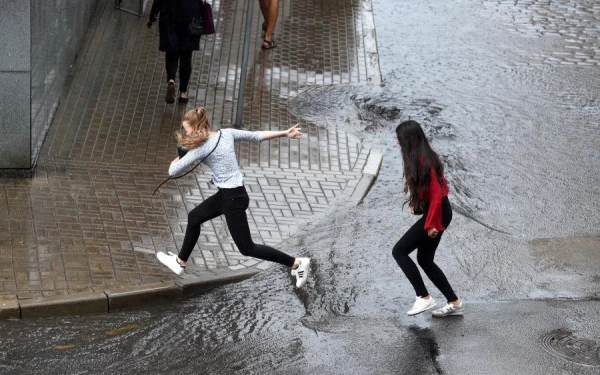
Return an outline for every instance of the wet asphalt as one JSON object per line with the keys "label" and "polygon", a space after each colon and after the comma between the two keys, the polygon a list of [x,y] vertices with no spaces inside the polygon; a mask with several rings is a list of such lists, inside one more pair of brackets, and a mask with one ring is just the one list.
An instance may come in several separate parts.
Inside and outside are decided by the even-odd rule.
{"label": "wet asphalt", "polygon": [[[573,65],[577,55],[569,45],[576,39],[597,47],[599,10],[593,1],[558,1],[550,5],[534,0],[519,4],[503,1],[375,1],[373,5],[383,81],[378,87],[334,86],[310,90],[294,99],[291,110],[306,119],[325,126],[335,126],[358,135],[385,153],[380,176],[360,207],[338,207],[330,216],[308,227],[281,247],[284,251],[313,257],[312,277],[306,289],[296,290],[284,268],[273,267],[242,283],[221,287],[198,297],[143,309],[96,316],[0,322],[0,373],[283,374],[598,374],[600,362],[600,229],[600,76],[594,53],[580,65]],[[405,315],[414,298],[412,289],[391,257],[391,248],[415,218],[402,208],[401,158],[393,136],[394,125],[409,117],[422,123],[435,148],[444,159],[456,216],[441,243],[436,260],[466,305],[466,316],[435,320],[426,313],[413,318]],[[433,297],[444,304],[442,295],[426,280]]]}

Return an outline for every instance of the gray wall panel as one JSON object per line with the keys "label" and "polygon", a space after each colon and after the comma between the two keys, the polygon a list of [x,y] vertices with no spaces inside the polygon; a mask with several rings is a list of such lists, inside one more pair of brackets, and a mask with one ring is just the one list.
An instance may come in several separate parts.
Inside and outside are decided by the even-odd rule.
{"label": "gray wall panel", "polygon": [[0,92],[0,102],[4,109],[0,118],[0,168],[30,168],[31,162],[30,137],[30,96],[29,90],[30,74],[27,72],[0,72],[0,85],[3,89]]}
{"label": "gray wall panel", "polygon": [[32,160],[35,162],[60,100],[64,85],[67,77],[79,51],[88,26],[99,0],[31,0],[31,30],[32,38],[31,55],[32,67],[31,96],[32,100],[31,107],[31,140]]}
{"label": "gray wall panel", "polygon": [[30,71],[30,3],[26,0],[0,0],[0,72],[5,71]]}
{"label": "gray wall panel", "polygon": [[66,79],[75,60],[93,14],[100,0],[0,0],[0,84],[3,89],[0,93],[0,111],[3,115],[0,121],[0,168],[32,168],[36,162],[45,137],[60,101]]}

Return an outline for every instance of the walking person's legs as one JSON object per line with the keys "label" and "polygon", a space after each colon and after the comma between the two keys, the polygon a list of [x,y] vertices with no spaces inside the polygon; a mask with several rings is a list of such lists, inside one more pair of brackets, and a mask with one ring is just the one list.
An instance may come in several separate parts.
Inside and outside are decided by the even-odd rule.
{"label": "walking person's legs", "polygon": [[183,104],[188,102],[187,96],[188,86],[192,70],[192,58],[193,50],[184,50],[179,52],[179,96],[178,101]]}
{"label": "walking person's legs", "polygon": [[167,92],[165,98],[165,102],[170,104],[175,102],[175,80],[177,72],[179,61],[179,52],[175,51],[170,52],[166,52],[165,57],[165,65],[168,83],[167,88]]}
{"label": "walking person's legs", "polygon": [[261,12],[263,19],[262,28],[263,36],[264,38],[264,33],[266,32],[268,15],[269,15],[269,8],[270,0],[259,0],[259,4]]}
{"label": "walking person's legs", "polygon": [[264,39],[261,48],[267,49],[275,48],[277,45],[273,37],[274,32],[279,12],[279,0],[259,0],[262,15],[265,21],[265,30]]}

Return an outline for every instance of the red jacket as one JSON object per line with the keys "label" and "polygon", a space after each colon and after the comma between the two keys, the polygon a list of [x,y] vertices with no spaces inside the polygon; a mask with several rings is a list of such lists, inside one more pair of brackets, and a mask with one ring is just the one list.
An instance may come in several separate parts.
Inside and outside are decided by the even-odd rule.
{"label": "red jacket", "polygon": [[428,196],[424,197],[421,191],[421,199],[429,202],[429,206],[425,222],[424,229],[427,230],[431,228],[435,228],[440,232],[446,230],[442,223],[442,201],[443,197],[447,196],[449,191],[445,177],[441,176],[443,184],[441,186],[433,167],[431,167],[431,177],[429,187]]}

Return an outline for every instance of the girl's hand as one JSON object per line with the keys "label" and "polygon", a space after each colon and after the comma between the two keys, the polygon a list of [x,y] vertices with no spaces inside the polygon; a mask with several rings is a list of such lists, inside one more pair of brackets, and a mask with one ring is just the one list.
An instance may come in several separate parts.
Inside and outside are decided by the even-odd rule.
{"label": "girl's hand", "polygon": [[415,206],[411,205],[410,204],[409,209],[410,214],[414,214],[412,215],[416,214],[414,212],[414,207]]}
{"label": "girl's hand", "polygon": [[178,162],[180,159],[181,158],[177,157],[176,158],[172,160],[171,164]]}
{"label": "girl's hand", "polygon": [[301,138],[302,134],[301,133],[301,128],[299,128],[299,124],[297,124],[295,125],[286,131],[286,136],[293,139],[297,139]]}
{"label": "girl's hand", "polygon": [[427,228],[427,233],[430,238],[436,238],[439,232],[438,231],[436,228],[429,228],[428,230]]}

